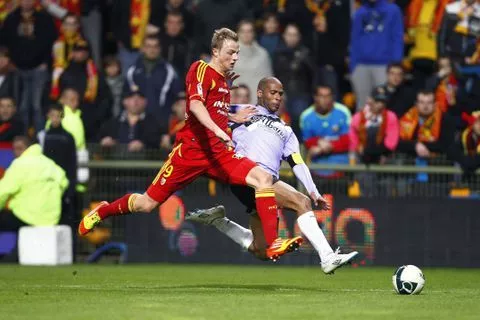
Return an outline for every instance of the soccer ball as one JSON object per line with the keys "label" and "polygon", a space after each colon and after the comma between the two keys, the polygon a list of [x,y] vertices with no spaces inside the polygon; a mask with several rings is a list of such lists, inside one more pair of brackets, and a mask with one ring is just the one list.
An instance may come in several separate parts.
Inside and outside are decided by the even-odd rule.
{"label": "soccer ball", "polygon": [[421,270],[417,267],[413,265],[406,265],[398,268],[395,272],[392,278],[393,286],[395,290],[398,294],[404,294],[408,295],[415,294],[419,294],[422,290],[425,284],[425,278]]}

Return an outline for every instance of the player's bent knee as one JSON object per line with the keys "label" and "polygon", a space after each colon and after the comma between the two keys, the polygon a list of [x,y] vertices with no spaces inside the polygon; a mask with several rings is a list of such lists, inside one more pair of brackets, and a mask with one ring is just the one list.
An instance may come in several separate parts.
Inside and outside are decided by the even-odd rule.
{"label": "player's bent knee", "polygon": [[158,205],[158,202],[149,197],[147,194],[143,194],[138,196],[135,202],[135,207],[136,211],[143,212],[150,212],[154,210]]}

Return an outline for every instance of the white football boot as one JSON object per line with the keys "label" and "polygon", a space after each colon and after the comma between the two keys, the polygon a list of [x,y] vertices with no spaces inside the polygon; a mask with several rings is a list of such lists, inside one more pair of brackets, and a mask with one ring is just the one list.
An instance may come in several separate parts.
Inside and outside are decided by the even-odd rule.
{"label": "white football boot", "polygon": [[326,261],[322,261],[321,264],[322,269],[325,274],[333,274],[335,270],[352,261],[358,254],[357,250],[347,254],[341,254],[340,252],[340,248],[337,248],[336,251],[328,255]]}

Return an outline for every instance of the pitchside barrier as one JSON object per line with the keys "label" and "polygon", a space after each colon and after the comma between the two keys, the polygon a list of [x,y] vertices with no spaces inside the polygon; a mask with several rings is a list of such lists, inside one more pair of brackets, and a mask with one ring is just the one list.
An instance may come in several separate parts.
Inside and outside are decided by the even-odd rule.
{"label": "pitchside barrier", "polygon": [[[480,267],[480,214],[477,193],[480,189],[480,175],[474,174],[466,178],[456,166],[431,166],[427,167],[390,165],[376,166],[310,165],[311,170],[319,174],[337,172],[336,178],[314,177],[321,193],[327,193],[332,205],[331,211],[315,211],[318,221],[333,247],[339,246],[347,251],[356,250],[361,253],[356,265],[390,265],[411,264],[429,266]],[[150,214],[139,214],[111,219],[106,222],[86,239],[77,242],[77,252],[80,257],[91,253],[105,243],[125,243],[129,253],[123,258],[128,262],[234,263],[253,264],[266,263],[258,261],[214,228],[183,221],[186,211],[221,204],[227,208],[227,216],[243,225],[248,226],[248,217],[239,201],[231,194],[229,187],[202,177],[184,190],[173,196],[157,210]],[[84,214],[99,201],[117,198],[128,192],[143,192],[163,164],[159,161],[143,160],[93,160],[88,163],[90,174],[88,190],[83,196]],[[312,265],[319,263],[318,255],[307,242],[299,252],[284,256],[279,264]],[[279,211],[279,234],[284,237],[300,234],[293,212]],[[285,168],[282,172],[282,180],[302,189],[289,170]]]}

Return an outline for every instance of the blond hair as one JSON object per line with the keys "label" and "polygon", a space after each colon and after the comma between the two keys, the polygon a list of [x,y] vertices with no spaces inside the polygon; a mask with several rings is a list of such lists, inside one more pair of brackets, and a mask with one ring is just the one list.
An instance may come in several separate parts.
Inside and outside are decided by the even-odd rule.
{"label": "blond hair", "polygon": [[226,40],[231,40],[237,42],[238,42],[238,37],[237,33],[228,28],[222,28],[214,31],[214,32],[211,43],[211,50],[216,49],[220,50]]}

